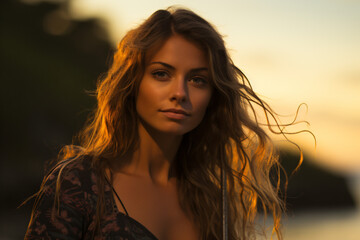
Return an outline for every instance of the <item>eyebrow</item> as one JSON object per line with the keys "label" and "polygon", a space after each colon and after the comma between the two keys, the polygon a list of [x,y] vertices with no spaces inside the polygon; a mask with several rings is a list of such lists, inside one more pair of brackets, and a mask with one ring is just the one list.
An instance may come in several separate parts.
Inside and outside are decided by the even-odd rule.
{"label": "eyebrow", "polygon": [[[152,62],[148,65],[158,64],[163,65],[165,67],[170,69],[175,70],[175,67],[169,64],[162,62]],[[204,67],[199,67],[201,68],[197,68],[191,69],[190,73],[191,72],[207,71],[208,71],[208,68]]]}

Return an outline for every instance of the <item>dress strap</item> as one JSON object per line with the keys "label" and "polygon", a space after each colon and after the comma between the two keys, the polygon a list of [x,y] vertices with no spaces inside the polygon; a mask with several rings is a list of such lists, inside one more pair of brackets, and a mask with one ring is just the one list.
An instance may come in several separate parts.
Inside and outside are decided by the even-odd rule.
{"label": "dress strap", "polygon": [[110,182],[106,176],[105,177],[106,181],[109,185],[117,198],[119,201],[121,205],[124,210],[126,215],[129,216],[129,215],[123,203],[117,193],[113,186]]}

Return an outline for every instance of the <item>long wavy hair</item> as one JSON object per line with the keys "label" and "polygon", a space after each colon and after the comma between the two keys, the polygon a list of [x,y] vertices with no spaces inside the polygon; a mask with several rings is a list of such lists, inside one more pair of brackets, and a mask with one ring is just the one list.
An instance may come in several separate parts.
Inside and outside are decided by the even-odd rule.
{"label": "long wavy hair", "polygon": [[[203,48],[208,60],[213,90],[213,94],[202,122],[192,131],[184,135],[174,163],[174,167],[178,185],[179,202],[184,212],[193,219],[202,239],[222,239],[222,213],[221,172],[226,171],[227,199],[229,204],[228,229],[229,239],[250,239],[255,237],[257,230],[255,218],[259,210],[272,215],[274,221],[273,232],[281,240],[280,221],[283,210],[283,203],[279,198],[280,179],[278,178],[281,167],[276,152],[269,137],[256,117],[255,108],[260,107],[266,118],[265,124],[271,131],[283,134],[283,129],[277,122],[276,114],[255,93],[246,77],[233,63],[226,49],[222,37],[211,24],[190,10],[171,8],[157,11],[136,28],[128,32],[118,45],[110,68],[106,75],[99,80],[95,94],[97,101],[97,108],[79,135],[77,146],[75,144],[64,147],[59,158],[62,168],[83,156],[91,156],[91,162],[98,174],[99,195],[96,216],[97,222],[100,227],[101,213],[105,206],[104,193],[106,171],[114,160],[125,159],[124,155],[131,154],[138,146],[138,116],[135,105],[140,82],[144,73],[147,57],[164,43],[170,36],[177,34]],[[275,119],[275,130],[270,123],[270,119]],[[59,191],[60,179],[57,185],[57,194]],[[41,197],[41,188],[37,197]],[[276,174],[273,181],[271,174]]]}

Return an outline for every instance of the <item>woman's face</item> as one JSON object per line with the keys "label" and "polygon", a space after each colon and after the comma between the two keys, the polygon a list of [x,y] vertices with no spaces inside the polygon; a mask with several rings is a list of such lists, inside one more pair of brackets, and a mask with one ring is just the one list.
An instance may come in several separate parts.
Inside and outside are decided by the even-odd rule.
{"label": "woman's face", "polygon": [[210,82],[210,77],[207,60],[205,54],[202,49],[178,35],[172,35],[164,44],[147,62],[145,72],[140,84],[136,104],[137,113],[142,121],[148,126],[160,132],[178,135],[182,135],[194,129],[202,120],[211,97],[212,89]]}

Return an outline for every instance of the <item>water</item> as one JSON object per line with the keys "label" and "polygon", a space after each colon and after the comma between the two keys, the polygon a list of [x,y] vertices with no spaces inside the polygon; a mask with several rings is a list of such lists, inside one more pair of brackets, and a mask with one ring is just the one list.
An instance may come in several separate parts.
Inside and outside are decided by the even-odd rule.
{"label": "water", "polygon": [[351,191],[356,202],[357,208],[355,209],[336,209],[325,211],[308,211],[295,214],[288,216],[284,221],[284,239],[289,240],[307,240],[312,239],[339,240],[337,239],[346,240],[360,240],[360,173],[354,175],[348,176],[348,181]]}
{"label": "water", "polygon": [[326,240],[360,240],[360,211],[352,209],[342,209],[340,210],[302,212],[292,216],[288,216],[284,223],[284,239],[289,240],[309,240],[313,239]]}

